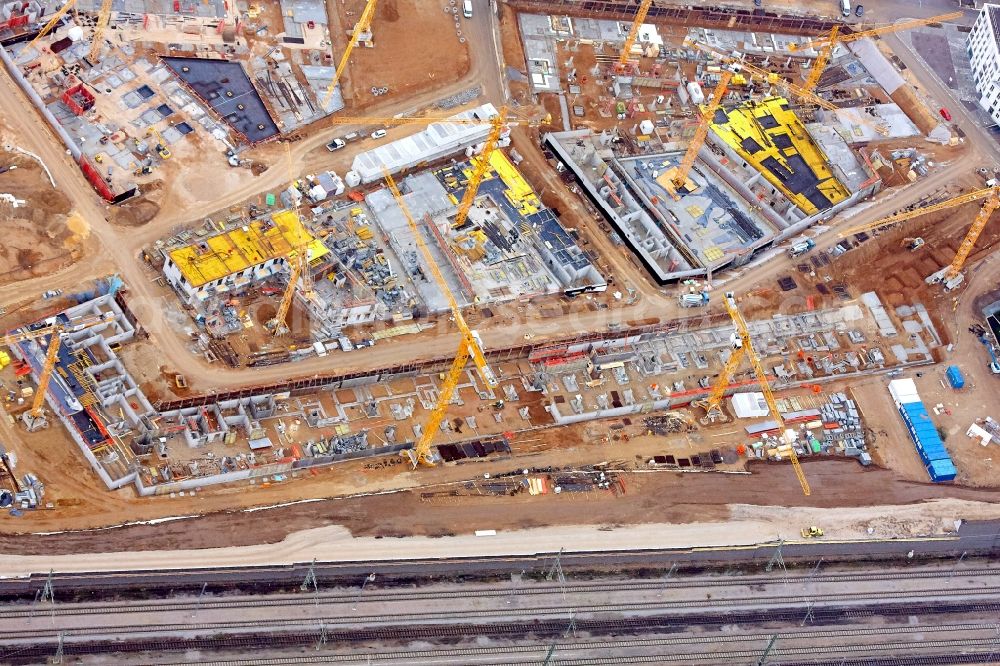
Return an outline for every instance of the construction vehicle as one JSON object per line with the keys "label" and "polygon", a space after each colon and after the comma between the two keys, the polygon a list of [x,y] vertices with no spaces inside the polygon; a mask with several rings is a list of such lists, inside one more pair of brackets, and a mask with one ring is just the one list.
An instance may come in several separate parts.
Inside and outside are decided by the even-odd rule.
{"label": "construction vehicle", "polygon": [[903,238],[903,245],[911,251],[917,251],[925,245],[925,240],[921,237]]}
{"label": "construction vehicle", "polygon": [[[802,43],[789,45],[792,50],[801,50],[811,48],[818,49],[817,56],[812,63],[809,75],[802,87],[809,92],[814,91],[837,45],[871,37],[908,30],[930,24],[964,17],[962,12],[953,12],[929,18],[909,20],[876,28],[841,35],[839,25],[834,25],[829,35]],[[848,7],[846,16],[851,14]]]}
{"label": "construction vehicle", "polygon": [[652,4],[652,0],[642,0],[638,8],[623,45],[616,67],[617,73],[623,73],[626,71],[631,54],[632,49],[638,36],[638,33],[643,23]]}
{"label": "construction vehicle", "polygon": [[386,117],[361,117],[335,116],[330,120],[335,124],[342,124],[346,125],[376,123],[390,125],[443,123],[480,125],[487,124],[491,126],[491,130],[484,142],[482,150],[473,161],[473,169],[467,183],[453,223],[456,228],[464,226],[480,185],[490,170],[490,156],[497,147],[509,125],[522,125],[533,126],[550,122],[550,116],[546,115],[541,121],[524,117],[511,117],[512,111],[506,106],[500,109],[496,115],[488,119],[465,118],[453,119],[438,117],[412,117],[408,116]]}
{"label": "construction vehicle", "polygon": [[[783,438],[786,432],[786,428],[773,394],[767,374],[758,355],[754,349],[748,325],[739,310],[733,292],[727,292],[724,301],[726,309],[736,328],[737,335],[741,341],[743,352],[749,359],[771,415],[777,426],[779,438]],[[811,494],[811,490],[793,446],[789,446],[788,453],[792,466],[803,492],[807,496]]]}
{"label": "construction vehicle", "polygon": [[800,256],[810,251],[815,248],[815,242],[811,239],[804,239],[793,244],[789,250],[789,257],[794,258]]}
{"label": "construction vehicle", "polygon": [[704,291],[681,294],[678,298],[679,305],[684,308],[703,307],[707,306],[710,300],[708,292]]}
{"label": "construction vehicle", "polygon": [[165,160],[171,158],[171,153],[167,147],[167,145],[160,134],[152,125],[147,131],[147,136],[153,136],[157,142],[155,146],[155,149],[161,159]]}
{"label": "construction vehicle", "polygon": [[487,363],[478,333],[470,329],[454,296],[424,240],[423,235],[411,214],[396,184],[388,170],[383,167],[384,178],[407,221],[426,264],[434,280],[447,300],[454,320],[460,332],[461,339],[457,353],[440,387],[437,401],[428,418],[413,449],[405,451],[415,469],[417,465],[431,466],[437,463],[438,458],[431,449],[432,442],[440,427],[467,362],[471,358],[480,378],[491,390],[498,385],[498,379]]}
{"label": "construction vehicle", "polygon": [[112,312],[103,316],[87,318],[76,322],[57,323],[54,319],[41,327],[7,335],[0,339],[0,343],[10,347],[24,341],[36,341],[41,350],[41,339],[47,337],[48,341],[44,363],[39,374],[38,386],[34,394],[32,406],[22,417],[30,432],[48,426],[43,413],[43,406],[53,371],[57,362],[63,334],[82,330],[115,320]]}
{"label": "construction vehicle", "polygon": [[803,527],[800,531],[802,538],[818,538],[824,536],[824,530],[816,526],[811,526],[807,527]]}
{"label": "construction vehicle", "polygon": [[112,0],[102,0],[102,2],[92,38],[91,48],[88,54],[88,61],[95,62],[99,54],[103,36],[110,19],[112,8]]}
{"label": "construction vehicle", "polygon": [[352,31],[344,52],[339,62],[323,99],[322,107],[328,106],[332,98],[333,93],[349,61],[351,54],[356,46],[360,43],[362,36],[369,36],[377,0],[368,0]]}
{"label": "construction vehicle", "polygon": [[990,360],[989,368],[993,374],[1000,374],[1000,362],[997,357],[994,346],[990,341],[989,337],[985,328],[978,324],[968,330],[974,333],[981,344],[983,344],[989,354]]}
{"label": "construction vehicle", "polygon": [[858,233],[872,231],[928,214],[953,208],[966,203],[986,199],[981,208],[960,244],[955,256],[950,264],[928,277],[926,281],[930,284],[944,283],[946,289],[953,289],[963,282],[961,271],[978,239],[994,211],[1000,208],[1000,183],[995,185],[958,196],[942,202],[894,214],[869,223],[852,227],[839,233],[842,238]]}

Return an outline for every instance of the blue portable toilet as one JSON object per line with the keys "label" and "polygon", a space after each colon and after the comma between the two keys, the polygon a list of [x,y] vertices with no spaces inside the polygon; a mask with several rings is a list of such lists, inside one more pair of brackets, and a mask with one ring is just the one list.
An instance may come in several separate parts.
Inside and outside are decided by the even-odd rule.
{"label": "blue portable toilet", "polygon": [[952,365],[947,367],[946,372],[947,377],[950,384],[953,389],[960,389],[964,388],[965,384],[964,376],[958,366]]}

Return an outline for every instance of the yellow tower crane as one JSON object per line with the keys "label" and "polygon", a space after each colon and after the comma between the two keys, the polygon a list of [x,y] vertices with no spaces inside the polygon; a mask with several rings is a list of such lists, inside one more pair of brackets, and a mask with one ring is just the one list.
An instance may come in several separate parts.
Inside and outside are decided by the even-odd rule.
{"label": "yellow tower crane", "polygon": [[[750,360],[755,375],[772,416],[778,427],[779,438],[783,436],[786,429],[775,399],[770,387],[769,379],[759,357],[754,348],[748,325],[738,307],[733,292],[727,292],[724,301],[726,309],[736,328],[736,332],[742,344],[742,348],[745,354]],[[801,486],[803,493],[807,496],[811,494],[811,490],[793,447],[789,447],[789,455],[794,471]]]}
{"label": "yellow tower crane", "polygon": [[[724,63],[739,67],[739,71],[746,76],[762,80],[768,84],[779,88],[784,95],[816,106],[829,111],[838,111],[840,107],[801,86],[796,85],[775,72],[771,72],[747,62],[738,57],[721,52],[711,47],[689,40],[685,44],[711,55]],[[884,135],[888,132],[885,127],[866,118],[866,114],[860,114],[857,120],[873,129],[877,133]]]}
{"label": "yellow tower crane", "polygon": [[46,35],[57,25],[59,21],[75,4],[77,0],[68,0],[56,13],[51,16],[49,20],[32,40],[28,44],[24,50],[30,50],[42,38]]}
{"label": "yellow tower crane", "polygon": [[414,466],[437,464],[431,449],[431,444],[441,425],[448,407],[451,402],[466,364],[471,357],[481,380],[492,389],[498,385],[497,377],[487,363],[478,333],[470,329],[452,292],[433,257],[394,180],[388,170],[383,167],[385,181],[407,220],[417,245],[435,281],[446,298],[452,315],[461,335],[459,348],[440,389],[438,398],[412,451],[406,452]]}
{"label": "yellow tower crane", "polygon": [[739,67],[740,73],[750,77],[761,79],[767,83],[775,86],[782,90],[786,95],[808,102],[827,110],[834,111],[840,109],[836,105],[808,90],[791,82],[777,74],[748,63],[737,57],[717,50],[709,46],[694,41],[688,40],[685,45],[695,48],[718,59],[724,63]]}
{"label": "yellow tower crane", "polygon": [[847,34],[840,34],[840,26],[835,25],[829,35],[802,43],[789,45],[792,50],[801,50],[809,48],[818,48],[818,54],[811,66],[810,74],[803,85],[804,90],[813,91],[816,86],[832,55],[833,51],[837,45],[871,37],[908,30],[930,24],[959,18],[963,17],[963,12],[954,12],[923,19],[914,19],[880,27]]}
{"label": "yellow tower crane", "polygon": [[1000,206],[1000,184],[970,192],[936,204],[894,214],[866,224],[856,226],[840,232],[841,238],[858,233],[871,231],[928,214],[953,208],[966,203],[985,199],[981,208],[960,244],[955,256],[950,264],[928,278],[928,282],[933,283],[943,282],[950,283],[959,276],[978,239],[992,215]]}
{"label": "yellow tower crane", "polygon": [[377,0],[368,0],[360,18],[355,25],[351,35],[348,41],[341,59],[338,64],[331,82],[325,94],[322,105],[324,107],[328,105],[331,99],[336,86],[340,79],[347,65],[351,54],[359,42],[360,36],[369,32],[376,8]]}
{"label": "yellow tower crane", "polygon": [[547,114],[544,119],[538,120],[522,117],[512,117],[512,111],[507,107],[501,107],[497,114],[488,119],[465,118],[419,117],[404,116],[386,117],[366,117],[334,116],[331,120],[334,125],[360,125],[377,123],[387,125],[426,124],[430,123],[477,125],[490,125],[491,129],[483,145],[483,150],[472,160],[472,171],[457,210],[454,226],[459,227],[464,224],[477,194],[480,185],[490,170],[490,156],[497,147],[507,127],[513,125],[524,125],[531,126],[548,123],[551,119]]}
{"label": "yellow tower crane", "polygon": [[616,68],[619,73],[624,72],[627,68],[632,49],[638,36],[638,33],[652,4],[652,0],[642,0],[642,1],[633,20],[622,48]]}
{"label": "yellow tower crane", "polygon": [[684,189],[690,192],[695,189],[694,183],[688,180],[688,176],[697,158],[698,153],[707,138],[710,125],[715,114],[721,106],[729,84],[734,75],[734,71],[727,69],[722,71],[719,81],[714,90],[711,102],[703,108],[696,131],[681,161],[670,177],[671,182],[676,190]]}
{"label": "yellow tower crane", "polygon": [[5,335],[0,341],[9,348],[19,343],[32,340],[38,341],[48,335],[48,343],[45,359],[39,375],[38,384],[30,410],[25,413],[24,420],[30,431],[45,426],[42,410],[54,367],[57,361],[62,342],[62,335],[68,332],[75,332],[112,321],[114,317],[113,312],[102,316],[86,318],[75,322],[50,324],[43,327]]}
{"label": "yellow tower crane", "polygon": [[298,280],[309,271],[309,261],[307,248],[303,247],[298,250],[294,250],[287,255],[290,271],[289,280],[274,318],[267,322],[266,327],[270,328],[275,337],[289,332],[286,319],[294,298]]}
{"label": "yellow tower crane", "polygon": [[[265,325],[276,337],[289,332],[286,320],[289,311],[292,304],[299,279],[302,278],[304,284],[308,290],[311,279],[308,250],[308,244],[304,244],[290,250],[285,257],[289,263],[290,275],[274,318],[268,321]],[[290,150],[290,144],[285,143],[286,159],[286,166],[289,176],[290,188],[294,188],[296,182]],[[293,206],[292,211],[298,221],[297,209]]]}
{"label": "yellow tower crane", "polygon": [[741,339],[735,337],[729,358],[726,362],[710,393],[706,398],[692,402],[693,406],[703,408],[706,413],[701,420],[704,425],[715,422],[728,420],[722,406],[726,392],[738,367],[740,366],[745,354]]}
{"label": "yellow tower crane", "polygon": [[93,63],[100,52],[100,48],[104,33],[110,20],[113,0],[103,0],[100,9],[92,39],[91,47],[88,55],[88,59]]}

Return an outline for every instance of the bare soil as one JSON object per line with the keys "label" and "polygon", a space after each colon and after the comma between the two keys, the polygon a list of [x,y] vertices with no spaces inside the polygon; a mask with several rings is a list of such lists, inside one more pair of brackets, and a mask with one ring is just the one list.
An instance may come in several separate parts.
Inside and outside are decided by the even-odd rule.
{"label": "bare soil", "polygon": [[160,211],[160,206],[145,195],[141,195],[114,207],[109,219],[116,224],[127,227],[138,227],[143,226],[152,220]]}
{"label": "bare soil", "polygon": [[53,273],[77,261],[83,252],[83,246],[76,234],[67,226],[67,215],[70,211],[70,201],[62,192],[53,188],[40,166],[30,158],[21,154],[0,149],[0,166],[15,167],[0,175],[0,193],[9,194],[22,202],[16,207],[7,201],[0,201],[0,220],[3,224],[4,237],[0,249],[0,285]]}
{"label": "bare soil", "polygon": [[[0,535],[0,547],[11,554],[50,554],[155,549],[204,548],[277,542],[292,532],[324,525],[342,524],[355,535],[391,537],[468,533],[478,528],[514,529],[556,524],[631,524],[725,520],[729,515],[728,504],[834,507],[855,507],[888,504],[910,504],[941,497],[994,502],[998,495],[994,492],[905,481],[886,469],[860,470],[854,461],[805,461],[805,471],[814,489],[810,498],[803,498],[794,475],[786,465],[754,464],[752,475],[688,474],[673,472],[627,475],[625,496],[615,496],[609,493],[479,498],[477,502],[422,501],[418,494],[411,492],[300,504],[251,513],[221,511],[202,517],[153,525],[137,525],[110,531],[65,533],[51,536]],[[178,505],[199,502],[193,499],[188,502],[170,502]]]}
{"label": "bare soil", "polygon": [[[373,23],[374,48],[359,46],[353,51],[346,81],[342,87],[349,107],[360,109],[387,101],[401,99],[422,91],[452,83],[466,74],[471,64],[468,41],[461,43],[455,27],[456,20],[461,25],[464,20],[444,10],[451,5],[445,0],[388,0],[382,2]],[[366,3],[362,0],[348,0],[341,8],[343,25],[352,26]],[[334,34],[335,53],[342,54],[347,35]],[[387,86],[389,92],[375,97],[370,90]],[[406,21],[397,20],[405,15]]]}

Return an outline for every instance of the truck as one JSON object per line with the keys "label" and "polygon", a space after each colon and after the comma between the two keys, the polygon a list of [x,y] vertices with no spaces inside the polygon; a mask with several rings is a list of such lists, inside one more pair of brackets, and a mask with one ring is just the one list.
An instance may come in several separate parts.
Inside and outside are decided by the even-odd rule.
{"label": "truck", "polygon": [[815,247],[815,242],[811,239],[803,239],[805,240],[798,241],[793,244],[789,250],[789,255],[793,258],[799,256],[808,252]]}
{"label": "truck", "polygon": [[699,293],[687,293],[679,295],[679,305],[684,308],[701,307],[706,307],[709,303],[709,297],[708,293],[703,291]]}

